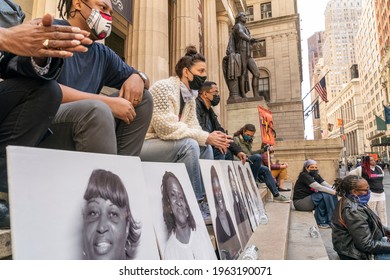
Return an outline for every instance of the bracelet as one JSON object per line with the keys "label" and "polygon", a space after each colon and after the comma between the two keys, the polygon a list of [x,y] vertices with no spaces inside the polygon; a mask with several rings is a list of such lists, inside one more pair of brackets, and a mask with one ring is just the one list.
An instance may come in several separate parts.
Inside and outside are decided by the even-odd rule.
{"label": "bracelet", "polygon": [[38,65],[36,63],[33,57],[31,57],[31,62],[34,69],[36,73],[42,76],[46,75],[49,71],[51,62],[52,60],[50,56],[49,59],[48,57],[46,66],[42,67],[41,67]]}

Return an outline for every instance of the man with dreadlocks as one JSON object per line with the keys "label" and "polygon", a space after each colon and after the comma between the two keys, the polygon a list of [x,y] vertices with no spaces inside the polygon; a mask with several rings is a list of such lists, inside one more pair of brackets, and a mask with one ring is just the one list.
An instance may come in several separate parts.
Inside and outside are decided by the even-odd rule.
{"label": "man with dreadlocks", "polygon": [[[148,91],[149,81],[146,75],[129,66],[107,46],[95,42],[90,45],[87,53],[76,54],[64,62],[63,70],[58,80],[63,93],[62,103],[52,123],[51,128],[54,133],[42,143],[42,147],[90,152],[136,156],[140,153],[145,135],[151,119],[153,107],[152,97]],[[61,17],[67,20],[56,20],[54,24],[78,27],[91,32],[90,38],[94,41],[103,39],[110,35],[112,24],[112,6],[110,0],[60,0],[58,7]],[[99,95],[103,86],[113,87],[119,90],[111,96]]]}

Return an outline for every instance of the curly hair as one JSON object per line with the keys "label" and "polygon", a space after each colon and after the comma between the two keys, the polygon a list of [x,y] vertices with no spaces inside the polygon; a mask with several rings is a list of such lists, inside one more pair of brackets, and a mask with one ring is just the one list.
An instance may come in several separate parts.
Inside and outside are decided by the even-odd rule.
{"label": "curly hair", "polygon": [[183,74],[183,69],[186,68],[190,69],[196,63],[200,61],[202,62],[206,62],[206,60],[204,56],[200,53],[199,53],[194,45],[190,45],[186,47],[185,52],[186,52],[184,56],[180,58],[175,67],[175,74],[181,78]]}
{"label": "curly hair", "polygon": [[244,131],[249,131],[256,132],[256,129],[254,125],[252,124],[245,124],[245,125],[234,133],[233,136],[239,136],[244,134]]}
{"label": "curly hair", "polygon": [[171,178],[176,181],[183,196],[186,206],[188,214],[187,221],[188,225],[192,230],[196,230],[196,223],[191,211],[182,186],[176,176],[172,172],[166,171],[163,177],[162,181],[161,190],[162,195],[163,215],[164,221],[167,227],[168,235],[169,235],[176,230],[176,223],[174,214],[171,207],[171,204],[168,193],[168,186],[171,184],[168,184],[168,180]]}
{"label": "curly hair", "polygon": [[339,196],[344,196],[351,193],[353,189],[357,188],[357,185],[358,181],[362,180],[366,180],[365,179],[359,176],[355,175],[349,175],[343,178],[336,178],[334,183],[334,187],[336,192]]}
{"label": "curly hair", "polygon": [[120,208],[124,208],[127,214],[126,218],[129,225],[128,232],[127,241],[125,245],[125,252],[128,259],[134,259],[140,240],[141,232],[141,227],[140,223],[135,221],[131,213],[129,198],[125,187],[119,176],[109,171],[101,169],[95,169],[91,174],[84,196],[84,200],[88,202],[90,200],[94,198],[101,198],[105,200],[109,200]]}

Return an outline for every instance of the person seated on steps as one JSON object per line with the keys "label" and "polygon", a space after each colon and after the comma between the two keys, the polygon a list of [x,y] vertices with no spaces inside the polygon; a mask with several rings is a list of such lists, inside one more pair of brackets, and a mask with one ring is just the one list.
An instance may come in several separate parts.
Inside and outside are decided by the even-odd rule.
{"label": "person seated on steps", "polygon": [[0,191],[1,195],[0,204],[0,229],[10,229],[10,218],[9,205],[7,201],[8,191],[8,185],[6,159],[6,146],[11,145],[28,146],[33,147],[37,146],[47,133],[50,122],[60,106],[62,95],[61,89],[55,80],[58,76],[64,62],[63,58],[71,57],[74,52],[85,52],[89,49],[83,45],[93,43],[88,37],[88,32],[66,26],[53,26],[53,15],[45,14],[42,18],[25,24],[21,24],[25,16],[19,6],[10,1],[0,1],[0,112]]}
{"label": "person seated on steps", "polygon": [[272,175],[270,170],[266,166],[262,165],[262,159],[260,153],[265,151],[262,149],[255,151],[252,150],[252,144],[253,140],[256,130],[254,124],[245,124],[242,128],[235,132],[233,136],[233,139],[236,144],[241,147],[242,151],[247,155],[247,160],[250,164],[251,170],[253,175],[255,179],[262,178],[274,197],[274,202],[284,202],[289,203],[291,200],[285,196],[279,193],[274,179]]}
{"label": "person seated on steps", "polygon": [[[50,126],[53,133],[39,146],[47,148],[130,156],[139,156],[146,133],[149,126],[153,109],[153,100],[148,90],[149,86],[149,80],[145,75],[127,64],[112,49],[96,41],[109,37],[111,32],[113,8],[111,1],[83,0],[59,0],[58,10],[63,20],[55,20],[55,24],[76,27],[89,31],[93,43],[89,46],[88,53],[76,54],[64,61],[63,70],[58,79],[63,95],[62,103]],[[118,90],[110,96],[100,94],[104,85]]]}
{"label": "person seated on steps", "polygon": [[196,104],[195,99],[206,78],[207,70],[206,60],[202,54],[198,52],[195,46],[187,46],[185,55],[178,60],[175,69],[176,75],[156,82],[151,86],[150,91],[153,97],[154,105],[152,120],[145,139],[140,156],[142,161],[176,162],[180,162],[185,164],[194,192],[199,204],[203,217],[206,222],[210,219],[208,206],[205,202],[205,191],[201,175],[199,159],[214,159],[211,146],[218,147],[224,154],[232,141],[224,132],[218,131],[209,132],[202,130],[196,115]]}
{"label": "person seated on steps", "polygon": [[338,200],[337,199],[336,191],[332,187],[332,186],[323,179],[318,172],[317,161],[309,159],[304,162],[303,168],[298,177],[294,187],[293,196],[293,202],[294,206],[297,211],[310,211],[315,210],[314,215],[317,223],[320,228],[330,228],[331,219]]}
{"label": "person seated on steps", "polygon": [[[226,133],[225,129],[221,125],[218,120],[218,118],[214,111],[212,107],[219,105],[220,98],[217,83],[210,81],[205,81],[205,82],[198,92],[198,96],[196,99],[196,107],[197,117],[200,125],[204,131],[211,133],[214,131],[220,131]],[[233,156],[237,156],[243,164],[246,162],[246,154],[242,150],[240,146],[233,142],[231,142],[228,148],[225,153],[222,153],[221,150],[214,146],[212,146],[214,158],[216,160],[233,160]]]}
{"label": "person seated on steps", "polygon": [[[269,146],[268,151],[268,152],[267,153],[266,151],[262,153],[262,164],[266,166],[270,167],[272,175],[275,179],[277,183],[278,190],[281,192],[286,191],[291,191],[291,189],[287,188],[284,187],[284,183],[287,178],[287,170],[288,164],[284,162],[285,163],[281,163],[277,162],[275,164],[272,160],[274,156],[274,151],[273,146]],[[269,152],[269,156],[268,158],[268,153]]]}

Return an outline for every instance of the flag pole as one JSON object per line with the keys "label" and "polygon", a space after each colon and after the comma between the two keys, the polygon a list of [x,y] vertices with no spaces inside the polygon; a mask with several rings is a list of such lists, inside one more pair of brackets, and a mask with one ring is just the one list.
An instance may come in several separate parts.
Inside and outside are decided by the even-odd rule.
{"label": "flag pole", "polygon": [[[310,94],[308,93],[312,93],[311,92],[319,82],[317,82],[310,90],[302,99],[303,100]],[[326,76],[330,71],[329,69],[325,74],[319,81],[321,81],[322,78],[326,77]]]}

